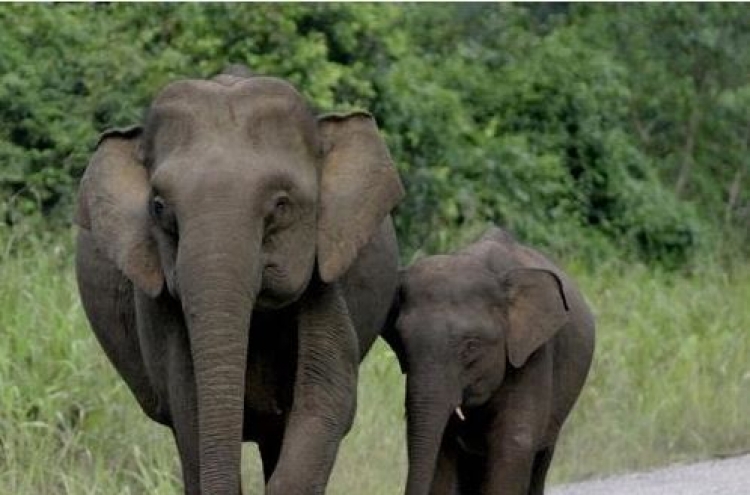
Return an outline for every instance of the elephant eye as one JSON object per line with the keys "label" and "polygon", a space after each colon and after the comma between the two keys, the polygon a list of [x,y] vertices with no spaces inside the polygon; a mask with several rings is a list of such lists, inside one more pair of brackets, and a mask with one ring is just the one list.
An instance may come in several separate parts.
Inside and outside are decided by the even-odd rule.
{"label": "elephant eye", "polygon": [[175,216],[162,197],[156,195],[151,199],[150,206],[150,213],[155,222],[166,232],[173,235],[177,235],[177,224]]}
{"label": "elephant eye", "polygon": [[470,366],[476,361],[479,352],[481,348],[481,343],[478,339],[474,338],[468,338],[463,344],[461,351],[460,350],[461,359],[466,366]]}
{"label": "elephant eye", "polygon": [[163,199],[159,196],[153,196],[151,203],[151,211],[152,215],[155,219],[159,219],[163,213],[165,208],[165,204]]}
{"label": "elephant eye", "polygon": [[275,213],[281,215],[286,214],[290,207],[290,199],[286,196],[282,196],[276,199],[274,207]]}
{"label": "elephant eye", "polygon": [[266,235],[271,235],[289,226],[293,221],[293,203],[289,196],[285,193],[281,193],[273,198],[270,204],[270,210],[266,218],[266,224],[265,231]]}

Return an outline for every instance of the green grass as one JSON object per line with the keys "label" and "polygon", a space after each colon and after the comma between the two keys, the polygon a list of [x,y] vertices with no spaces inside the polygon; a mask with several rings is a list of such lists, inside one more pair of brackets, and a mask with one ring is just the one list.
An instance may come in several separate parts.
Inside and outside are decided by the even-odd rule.
{"label": "green grass", "polygon": [[[571,268],[598,317],[598,348],[589,383],[562,436],[553,466],[553,483],[602,474],[744,450],[750,447],[750,267],[738,266],[729,271],[703,267],[688,275],[656,273],[642,266],[619,266],[615,264],[590,273]],[[83,317],[74,281],[69,243],[32,245],[27,248],[11,249],[5,240],[0,245],[0,493],[27,494],[178,494],[180,483],[176,452],[169,432],[146,419],[101,352]],[[405,458],[403,408],[403,381],[392,354],[380,344],[366,360],[361,373],[359,408],[355,427],[343,444],[328,493],[399,494],[405,477]],[[245,447],[244,484],[260,494],[259,467],[254,445]]]}
{"label": "green grass", "polygon": [[582,289],[594,307],[598,322],[597,349],[590,378],[579,403],[564,431],[554,467],[554,480],[561,481],[626,470],[632,470],[667,463],[742,452],[750,449],[750,266],[738,264],[726,271],[707,264],[687,275],[657,273],[643,266],[605,267],[597,274],[578,276]]}

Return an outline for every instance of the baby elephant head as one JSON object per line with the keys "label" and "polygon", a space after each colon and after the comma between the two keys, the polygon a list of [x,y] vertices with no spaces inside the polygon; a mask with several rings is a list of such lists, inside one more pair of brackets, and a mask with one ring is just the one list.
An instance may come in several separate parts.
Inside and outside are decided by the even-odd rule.
{"label": "baby elephant head", "polygon": [[509,268],[499,273],[492,269],[493,263],[466,255],[432,256],[420,261],[403,273],[398,305],[399,312],[385,337],[396,352],[407,376],[407,402],[410,468],[407,493],[420,493],[419,486],[429,487],[443,433],[451,415],[459,407],[471,408],[486,403],[501,385],[508,365],[520,369],[535,351],[551,339],[568,320],[568,308],[561,280],[553,271],[535,268]]}

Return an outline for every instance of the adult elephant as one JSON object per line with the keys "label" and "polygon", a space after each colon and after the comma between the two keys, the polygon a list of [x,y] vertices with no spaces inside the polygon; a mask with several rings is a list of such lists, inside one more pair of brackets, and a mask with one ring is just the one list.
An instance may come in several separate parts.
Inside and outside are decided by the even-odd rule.
{"label": "adult elephant", "polygon": [[380,332],[397,284],[397,246],[389,212],[403,196],[402,186],[373,118],[364,112],[316,117],[293,86],[280,79],[222,74],[211,80],[183,80],[169,84],[154,99],[143,125],[104,133],[81,181],[76,218],[78,226],[76,269],[83,306],[100,344],[148,416],[172,429],[180,455],[186,493],[218,495],[240,493],[241,442],[248,439],[259,443],[268,494],[323,494],[340,442],[351,425],[355,408],[358,364]]}

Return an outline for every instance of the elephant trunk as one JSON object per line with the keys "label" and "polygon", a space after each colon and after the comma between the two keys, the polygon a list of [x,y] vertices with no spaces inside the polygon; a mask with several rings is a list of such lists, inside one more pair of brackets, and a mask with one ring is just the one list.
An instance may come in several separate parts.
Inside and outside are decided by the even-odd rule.
{"label": "elephant trunk", "polygon": [[407,378],[407,429],[409,466],[406,490],[406,495],[428,495],[434,478],[439,453],[445,429],[451,414],[458,402],[451,397],[442,378],[444,374],[439,368],[432,371],[417,370]]}
{"label": "elephant trunk", "polygon": [[260,283],[260,233],[255,234],[236,229],[229,235],[214,240],[201,229],[193,229],[195,236],[189,234],[182,239],[177,268],[182,302],[189,334],[196,386],[198,416],[199,470],[201,493],[216,495],[236,495],[239,484],[247,351],[249,330],[254,305]]}

